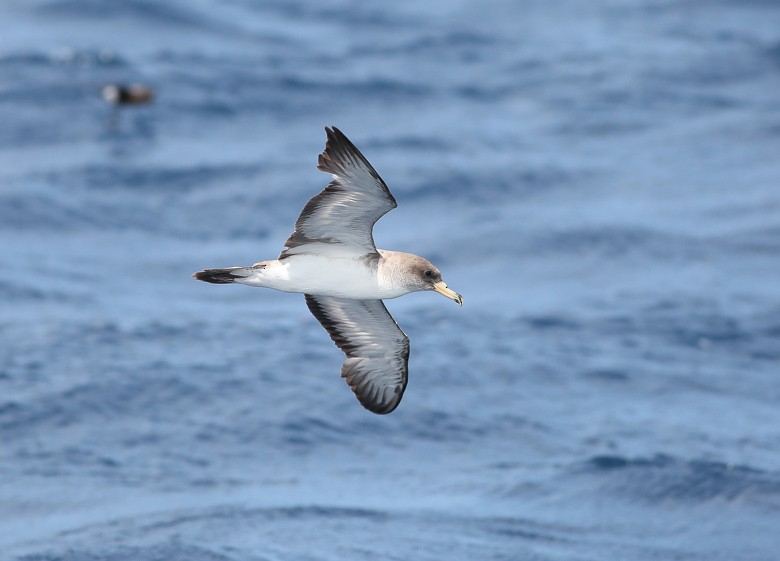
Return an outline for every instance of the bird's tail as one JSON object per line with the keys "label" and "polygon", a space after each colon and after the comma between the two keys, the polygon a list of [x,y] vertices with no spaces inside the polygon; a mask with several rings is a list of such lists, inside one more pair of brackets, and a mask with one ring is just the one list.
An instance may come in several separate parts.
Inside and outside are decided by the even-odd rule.
{"label": "bird's tail", "polygon": [[241,279],[252,275],[255,271],[255,267],[228,267],[230,268],[212,269],[208,269],[192,274],[195,279],[215,284],[227,284],[237,282]]}

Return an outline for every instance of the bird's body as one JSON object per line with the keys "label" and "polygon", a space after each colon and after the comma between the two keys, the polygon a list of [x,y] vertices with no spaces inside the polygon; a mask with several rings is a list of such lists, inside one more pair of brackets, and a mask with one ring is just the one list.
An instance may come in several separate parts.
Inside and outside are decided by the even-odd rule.
{"label": "bird's body", "polygon": [[382,300],[394,298],[416,291],[433,290],[463,305],[461,296],[448,288],[442,280],[439,270],[424,258],[408,253],[376,249],[372,234],[373,224],[397,204],[378,174],[352,143],[337,128],[327,129],[328,143],[318,162],[318,169],[332,174],[333,180],[326,189],[309,201],[298,218],[294,231],[277,259],[259,262],[251,266],[204,270],[193,275],[199,280],[216,284],[235,283],[305,294],[308,307],[347,357],[342,368],[342,374],[364,407],[376,413],[388,413],[398,406],[407,383],[409,340],[384,307]]}
{"label": "bird's body", "polygon": [[152,89],[146,86],[139,84],[124,85],[120,84],[108,84],[102,90],[102,96],[105,101],[117,105],[138,105],[150,103],[154,100],[154,93]]}
{"label": "bird's body", "polygon": [[328,296],[357,299],[392,299],[413,292],[394,267],[398,261],[418,257],[407,253],[378,249],[378,256],[353,255],[347,254],[340,255],[304,254],[294,255],[287,258],[260,262],[250,267],[237,267],[229,269],[231,277],[229,282],[273,289],[286,292],[309,294],[315,296]]}

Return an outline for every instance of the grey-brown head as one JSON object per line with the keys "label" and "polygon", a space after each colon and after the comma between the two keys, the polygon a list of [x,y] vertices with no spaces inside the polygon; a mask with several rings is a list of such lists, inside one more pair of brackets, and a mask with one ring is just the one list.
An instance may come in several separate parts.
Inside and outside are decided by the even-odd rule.
{"label": "grey-brown head", "polygon": [[416,290],[433,290],[454,301],[462,306],[463,302],[462,296],[449,288],[443,280],[440,270],[429,261],[419,256],[415,256],[408,265],[407,271],[407,275],[414,284]]}

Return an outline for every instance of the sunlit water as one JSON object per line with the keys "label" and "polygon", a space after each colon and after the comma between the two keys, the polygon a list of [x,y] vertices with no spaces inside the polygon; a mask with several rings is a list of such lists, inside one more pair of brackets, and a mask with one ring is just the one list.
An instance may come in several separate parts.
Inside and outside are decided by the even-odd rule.
{"label": "sunlit water", "polygon": [[[780,8],[774,2],[432,2],[425,3],[195,2],[14,0],[0,7],[0,549],[3,559],[47,561],[411,559],[420,560],[777,560],[780,522]],[[400,205],[375,228],[378,246],[418,253],[433,260],[465,301],[463,309],[432,293],[411,295],[387,305],[412,341],[409,386],[399,410],[380,418],[364,411],[339,376],[342,357],[297,295],[195,282],[189,274],[205,267],[246,264],[276,256],[303,204],[329,180],[314,168],[327,125],[338,125],[360,147],[388,183]],[[153,105],[112,110],[99,98],[102,85],[115,81],[148,83],[158,95]]]}

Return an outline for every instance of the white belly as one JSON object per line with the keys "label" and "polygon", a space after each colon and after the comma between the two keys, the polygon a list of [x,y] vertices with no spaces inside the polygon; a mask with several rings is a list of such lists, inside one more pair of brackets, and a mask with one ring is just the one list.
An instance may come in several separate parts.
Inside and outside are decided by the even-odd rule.
{"label": "white belly", "polygon": [[265,268],[258,268],[254,275],[236,281],[243,284],[266,287],[282,291],[356,299],[382,299],[393,298],[406,294],[408,290],[386,285],[378,280],[376,267],[367,266],[361,259],[348,257],[330,257],[302,254],[288,257],[280,261],[276,260],[266,262]]}

